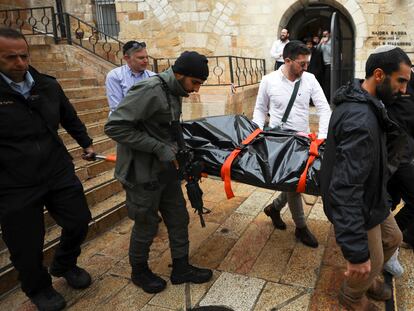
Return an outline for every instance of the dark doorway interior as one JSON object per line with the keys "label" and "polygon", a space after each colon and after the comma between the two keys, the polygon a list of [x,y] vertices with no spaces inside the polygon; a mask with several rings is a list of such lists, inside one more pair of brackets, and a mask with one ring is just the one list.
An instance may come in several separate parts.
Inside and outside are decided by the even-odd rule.
{"label": "dark doorway interior", "polygon": [[342,67],[338,79],[341,86],[354,77],[355,39],[352,25],[349,19],[342,13],[333,7],[328,5],[315,4],[311,4],[295,13],[289,21],[287,27],[289,31],[291,40],[292,39],[304,40],[305,38],[312,37],[316,35],[320,37],[324,30],[330,30],[331,24],[331,15],[336,11],[339,18],[341,45],[341,61]]}

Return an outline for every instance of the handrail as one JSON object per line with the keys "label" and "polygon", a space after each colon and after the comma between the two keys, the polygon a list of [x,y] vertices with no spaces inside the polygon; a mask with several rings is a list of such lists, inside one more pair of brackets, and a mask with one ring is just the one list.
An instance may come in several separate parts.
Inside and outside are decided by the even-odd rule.
{"label": "handrail", "polygon": [[[66,34],[66,39],[68,43],[77,45],[91,52],[101,58],[117,66],[123,65],[123,52],[122,50],[124,43],[117,39],[103,32],[96,27],[68,13],[63,13],[63,18],[59,18],[59,20],[63,20],[65,24]],[[149,59],[151,68],[154,72],[155,68],[154,64],[156,60],[150,56]]]}
{"label": "handrail", "polygon": [[[9,27],[17,28],[26,35],[33,35],[40,34],[53,35],[56,43],[60,40],[65,40],[70,44],[76,45],[117,66],[124,65],[122,50],[124,43],[100,30],[96,27],[68,13],[55,13],[52,6],[32,8],[4,10],[0,10],[0,22]],[[205,84],[210,86],[229,85],[233,87],[240,87],[259,83],[261,79],[265,74],[265,59],[227,55],[220,56],[208,56],[210,73],[209,77]],[[158,73],[164,71],[172,65],[176,58],[156,58],[149,56],[150,69]]]}
{"label": "handrail", "polygon": [[57,35],[56,18],[55,14],[54,7],[50,6],[45,6],[43,7],[28,8],[20,9],[16,9],[0,10],[0,25],[3,25],[7,27],[18,29],[25,35],[37,35],[39,34],[52,35],[57,43]]}

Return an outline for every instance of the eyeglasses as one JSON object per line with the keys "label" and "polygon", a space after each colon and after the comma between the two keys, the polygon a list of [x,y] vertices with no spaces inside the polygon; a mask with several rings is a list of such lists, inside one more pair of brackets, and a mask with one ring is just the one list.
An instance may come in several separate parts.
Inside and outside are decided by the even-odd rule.
{"label": "eyeglasses", "polygon": [[309,61],[305,61],[299,62],[295,60],[291,60],[294,62],[298,64],[300,64],[298,65],[302,68],[308,67],[310,63]]}

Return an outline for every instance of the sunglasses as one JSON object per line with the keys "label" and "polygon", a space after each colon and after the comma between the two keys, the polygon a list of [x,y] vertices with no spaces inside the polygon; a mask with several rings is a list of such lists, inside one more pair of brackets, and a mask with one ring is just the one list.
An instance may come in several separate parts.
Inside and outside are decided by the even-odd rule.
{"label": "sunglasses", "polygon": [[291,60],[294,62],[298,64],[299,64],[300,67],[304,68],[308,66],[309,66],[310,62],[308,61],[299,62],[295,60]]}
{"label": "sunglasses", "polygon": [[131,48],[137,48],[141,47],[145,48],[146,47],[146,43],[144,42],[139,42],[137,41],[133,43]]}
{"label": "sunglasses", "polygon": [[140,42],[136,41],[132,43],[128,49],[124,50],[124,55],[126,54],[133,49],[144,48],[146,48],[146,43],[144,42]]}

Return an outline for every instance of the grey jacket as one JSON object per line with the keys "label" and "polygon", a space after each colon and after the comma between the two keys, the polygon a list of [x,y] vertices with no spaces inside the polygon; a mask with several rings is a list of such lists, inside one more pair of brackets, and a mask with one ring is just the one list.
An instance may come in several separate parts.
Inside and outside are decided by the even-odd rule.
{"label": "grey jacket", "polygon": [[131,88],[116,110],[111,114],[105,126],[105,133],[111,138],[117,142],[117,158],[115,172],[115,177],[124,185],[131,187],[137,184],[157,181],[158,175],[163,169],[162,162],[169,162],[175,159],[175,155],[177,148],[176,143],[172,137],[169,124],[172,120],[174,114],[174,120],[178,120],[182,111],[182,96],[188,97],[187,93],[175,77],[171,68],[159,75],[166,81],[171,94],[170,96],[172,109],[168,106],[167,97],[159,78],[155,76],[139,82]]}

